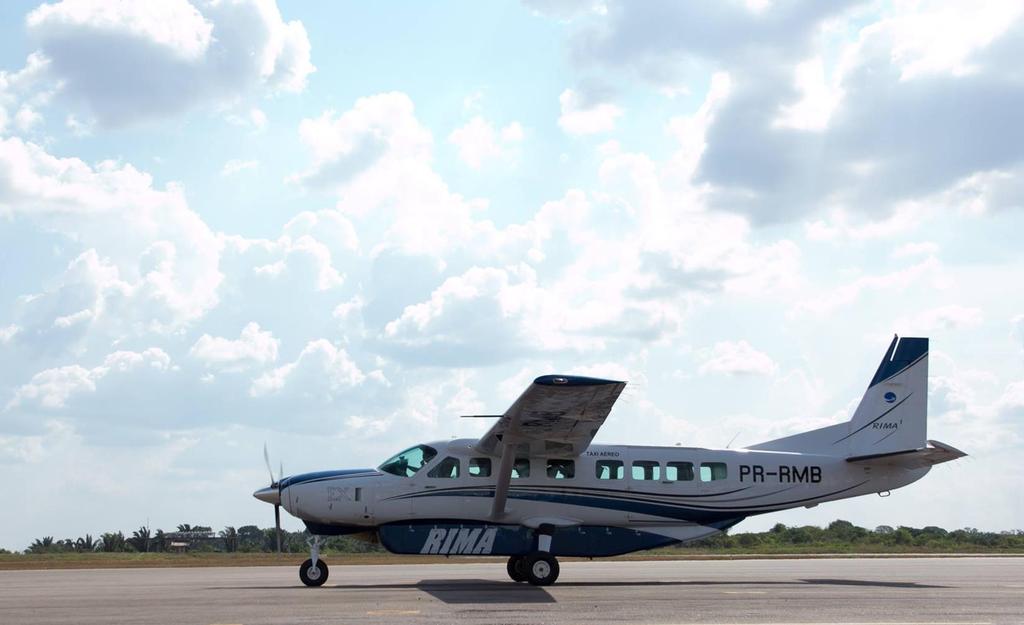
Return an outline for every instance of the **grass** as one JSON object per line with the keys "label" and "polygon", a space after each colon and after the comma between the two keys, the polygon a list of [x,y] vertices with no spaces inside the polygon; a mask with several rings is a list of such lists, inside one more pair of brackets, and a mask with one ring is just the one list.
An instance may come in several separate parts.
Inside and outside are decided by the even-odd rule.
{"label": "grass", "polygon": [[[205,553],[75,553],[27,554],[0,554],[0,570],[88,569],[121,568],[287,566],[296,566],[308,556],[303,553]],[[785,548],[724,549],[668,548],[620,556],[615,559],[632,560],[710,560],[735,559],[880,557],[991,556],[1023,556],[1024,552],[1008,550],[959,550],[953,553],[910,547],[904,550],[890,548],[880,549],[840,549],[824,549],[819,545],[802,549],[790,545]],[[461,556],[453,560],[440,556],[401,555],[382,553],[328,553],[323,556],[332,565],[437,563],[461,561],[486,562],[505,562],[505,557],[473,557]]]}

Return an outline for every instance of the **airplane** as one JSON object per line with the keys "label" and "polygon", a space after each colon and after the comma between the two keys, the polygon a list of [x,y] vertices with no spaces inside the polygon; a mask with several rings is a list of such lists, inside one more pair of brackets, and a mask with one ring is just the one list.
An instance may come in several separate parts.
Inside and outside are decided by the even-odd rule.
{"label": "airplane", "polygon": [[328,579],[329,567],[319,555],[323,537],[369,533],[391,553],[508,556],[507,573],[512,580],[546,587],[559,577],[558,556],[605,557],[698,540],[728,530],[746,517],[876,493],[884,496],[923,477],[933,466],[967,455],[954,447],[926,439],[927,411],[928,339],[895,336],[849,421],[737,449],[712,449],[671,446],[596,445],[591,443],[627,383],[572,375],[547,375],[536,378],[503,415],[481,438],[431,442],[410,446],[373,469],[319,471],[279,478],[253,495],[303,521],[310,534],[310,557],[300,566],[299,577],[307,586],[320,586]]}

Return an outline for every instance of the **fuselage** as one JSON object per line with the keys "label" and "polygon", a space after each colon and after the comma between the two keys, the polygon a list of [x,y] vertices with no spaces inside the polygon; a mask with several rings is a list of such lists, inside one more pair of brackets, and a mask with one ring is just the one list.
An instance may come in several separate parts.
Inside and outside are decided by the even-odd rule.
{"label": "fuselage", "polygon": [[494,519],[491,508],[496,481],[498,458],[485,456],[475,449],[476,440],[464,439],[429,443],[403,451],[416,462],[417,452],[423,465],[414,471],[401,454],[377,469],[330,471],[292,476],[280,481],[281,505],[317,534],[353,533],[387,526],[416,523],[483,523],[530,527],[544,524],[637,529],[683,541],[699,538],[731,526],[748,516],[892,490],[922,478],[929,468],[902,469],[847,462],[844,458],[791,452],[615,445],[593,445],[575,459],[524,458],[516,462],[504,514]]}

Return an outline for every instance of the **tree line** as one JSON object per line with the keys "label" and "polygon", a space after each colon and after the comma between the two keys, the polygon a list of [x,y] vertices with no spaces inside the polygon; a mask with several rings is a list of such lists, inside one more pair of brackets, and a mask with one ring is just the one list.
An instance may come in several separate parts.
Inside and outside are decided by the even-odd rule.
{"label": "tree line", "polygon": [[[833,551],[837,552],[876,551],[1024,551],[1024,531],[986,532],[970,528],[949,531],[932,525],[924,528],[879,526],[872,531],[843,520],[836,520],[824,528],[815,526],[788,527],[780,523],[765,532],[727,533],[677,547],[684,550],[715,551]],[[268,553],[276,550],[276,530],[249,525],[236,528],[229,525],[216,533],[209,526],[181,524],[174,531],[154,530],[143,525],[128,536],[120,531],[103,533],[95,537],[88,534],[78,538],[55,539],[50,536],[35,539],[24,551],[30,554],[108,552],[164,552],[171,551]],[[384,549],[371,537],[340,536],[328,538],[323,550],[344,553],[378,552]],[[306,553],[308,533],[282,531],[282,551],[290,553]]]}
{"label": "tree line", "polygon": [[[173,551],[246,553],[275,552],[277,543],[275,529],[249,525],[238,527],[228,526],[216,532],[210,526],[186,524],[176,525],[176,530],[166,531],[142,526],[128,535],[120,531],[102,533],[95,537],[89,534],[76,538],[55,539],[52,535],[35,539],[24,551],[28,554],[113,552],[119,553],[169,552]],[[376,543],[343,536],[329,538],[324,546],[328,550],[347,552],[383,551]],[[309,536],[308,531],[292,532],[281,530],[282,552],[299,553],[309,550],[306,540]]]}
{"label": "tree line", "polygon": [[948,552],[971,551],[1024,551],[1024,530],[987,532],[972,528],[949,530],[935,526],[921,528],[881,525],[872,530],[857,526],[845,520],[835,520],[825,528],[814,526],[788,527],[780,522],[766,532],[720,534],[699,542],[682,545],[684,549],[723,551],[785,552],[790,551],[842,552],[913,551]]}

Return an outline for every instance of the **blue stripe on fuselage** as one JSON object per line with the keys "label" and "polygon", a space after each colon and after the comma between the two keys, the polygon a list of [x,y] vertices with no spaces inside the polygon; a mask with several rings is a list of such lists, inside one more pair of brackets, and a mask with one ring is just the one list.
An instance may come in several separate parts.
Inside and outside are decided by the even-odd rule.
{"label": "blue stripe on fuselage", "polygon": [[339,470],[323,471],[300,474],[288,477],[282,480],[280,488],[285,488],[299,484],[314,481],[361,475],[371,476],[377,474],[376,470],[372,469],[348,469],[346,470]]}

